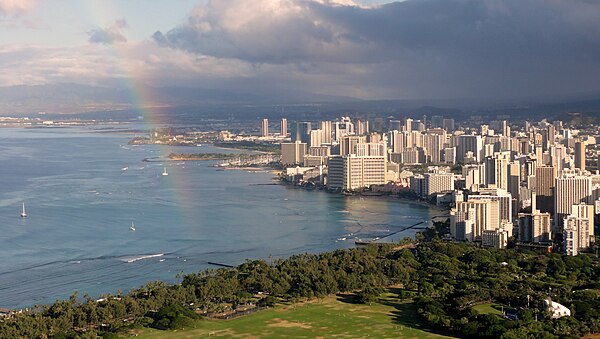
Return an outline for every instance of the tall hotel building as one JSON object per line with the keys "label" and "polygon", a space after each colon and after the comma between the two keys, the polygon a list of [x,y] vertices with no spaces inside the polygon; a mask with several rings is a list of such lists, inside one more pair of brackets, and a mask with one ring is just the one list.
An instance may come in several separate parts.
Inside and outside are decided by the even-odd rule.
{"label": "tall hotel building", "polygon": [[537,200],[536,203],[537,206],[541,212],[547,212],[553,214],[554,212],[554,199],[555,179],[557,175],[556,167],[551,166],[537,166],[535,169],[535,188]]}
{"label": "tall hotel building", "polygon": [[575,150],[574,162],[575,168],[577,168],[581,170],[581,171],[585,171],[586,166],[585,163],[586,152],[585,154],[586,147],[585,143],[581,141],[579,141],[575,143],[574,152]]}
{"label": "tall hotel building", "polygon": [[368,187],[372,185],[382,185],[386,183],[386,177],[387,169],[386,156],[358,156],[353,154],[342,156],[333,156],[329,158],[328,163],[329,167],[328,182],[328,187],[334,189],[353,190]]}
{"label": "tall hotel building", "polygon": [[287,136],[288,132],[288,126],[286,117],[281,119],[280,130],[280,135],[284,137]]}
{"label": "tall hotel building", "polygon": [[264,137],[268,137],[269,133],[268,123],[269,125],[269,123],[267,118],[266,118],[262,120],[261,129],[261,136]]}
{"label": "tall hotel building", "polygon": [[555,207],[554,220],[556,229],[561,230],[563,225],[564,220],[568,215],[572,213],[572,206],[582,203],[591,204],[592,184],[591,177],[587,176],[581,175],[579,171],[565,170],[562,175],[555,179],[554,206]]}
{"label": "tall hotel building", "polygon": [[495,230],[500,228],[501,224],[498,217],[500,213],[499,201],[488,199],[482,199],[480,200],[473,200],[465,202],[457,202],[456,207],[451,209],[450,214],[451,225],[450,226],[451,233],[455,239],[465,241],[481,240],[484,230]]}
{"label": "tall hotel building", "polygon": [[285,165],[295,165],[303,163],[305,156],[307,152],[307,144],[297,141],[292,143],[281,143],[281,163]]}

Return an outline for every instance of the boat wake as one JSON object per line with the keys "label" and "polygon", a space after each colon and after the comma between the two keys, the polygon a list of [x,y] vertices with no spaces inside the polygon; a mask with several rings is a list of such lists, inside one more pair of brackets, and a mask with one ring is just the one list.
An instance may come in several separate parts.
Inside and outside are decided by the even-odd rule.
{"label": "boat wake", "polygon": [[128,257],[120,258],[120,260],[125,262],[128,263],[132,263],[137,261],[151,258],[160,257],[166,255],[163,253],[157,253],[159,254],[140,255],[142,256],[132,257]]}

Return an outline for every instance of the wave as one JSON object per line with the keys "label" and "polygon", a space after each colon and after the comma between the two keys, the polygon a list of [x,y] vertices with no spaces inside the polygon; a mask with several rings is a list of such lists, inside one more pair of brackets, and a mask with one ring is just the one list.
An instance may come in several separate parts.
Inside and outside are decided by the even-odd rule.
{"label": "wave", "polygon": [[159,254],[140,255],[142,256],[134,257],[127,257],[119,259],[121,260],[128,263],[132,263],[137,261],[151,258],[164,256],[166,254],[162,253],[157,253]]}

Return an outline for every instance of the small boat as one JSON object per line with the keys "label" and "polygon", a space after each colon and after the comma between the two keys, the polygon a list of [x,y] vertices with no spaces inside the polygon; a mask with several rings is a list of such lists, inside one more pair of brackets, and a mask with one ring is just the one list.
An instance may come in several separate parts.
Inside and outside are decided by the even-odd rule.
{"label": "small boat", "polygon": [[168,176],[169,175],[167,171],[166,167],[164,167],[164,170],[162,174],[164,176]]}
{"label": "small boat", "polygon": [[135,225],[133,221],[132,222],[130,228],[131,231],[136,231]]}
{"label": "small boat", "polygon": [[23,201],[22,207],[22,211],[21,216],[22,218],[26,218],[27,216],[27,215],[24,202]]}
{"label": "small boat", "polygon": [[127,171],[128,169],[128,167],[124,167],[123,166],[122,171]]}

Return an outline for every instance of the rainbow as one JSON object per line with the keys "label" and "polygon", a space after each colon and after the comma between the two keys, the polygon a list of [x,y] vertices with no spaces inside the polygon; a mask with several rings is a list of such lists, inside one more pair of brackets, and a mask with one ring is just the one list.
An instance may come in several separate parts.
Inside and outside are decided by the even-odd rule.
{"label": "rainbow", "polygon": [[[138,111],[143,118],[143,123],[147,129],[168,125],[165,113],[160,115],[162,107],[153,101],[154,95],[151,87],[146,85],[143,80],[144,70],[143,65],[132,66],[135,58],[131,52],[131,43],[116,43],[106,46],[108,54],[115,60],[116,72],[123,82],[124,87],[128,90],[131,108]],[[174,173],[176,175],[163,176],[159,179],[166,181],[173,189],[173,199],[180,210],[178,218],[189,219],[190,215],[187,210],[193,208],[189,202],[193,201],[190,196],[191,191],[187,188],[185,175]],[[111,1],[95,0],[77,2],[84,7],[82,11],[88,13],[93,22],[97,22],[99,27],[105,27],[106,23],[111,24],[119,17],[119,13],[113,6]],[[161,158],[166,158],[169,152],[165,146],[157,146],[156,150],[161,151]],[[174,219],[173,222],[181,222],[181,220]]]}

